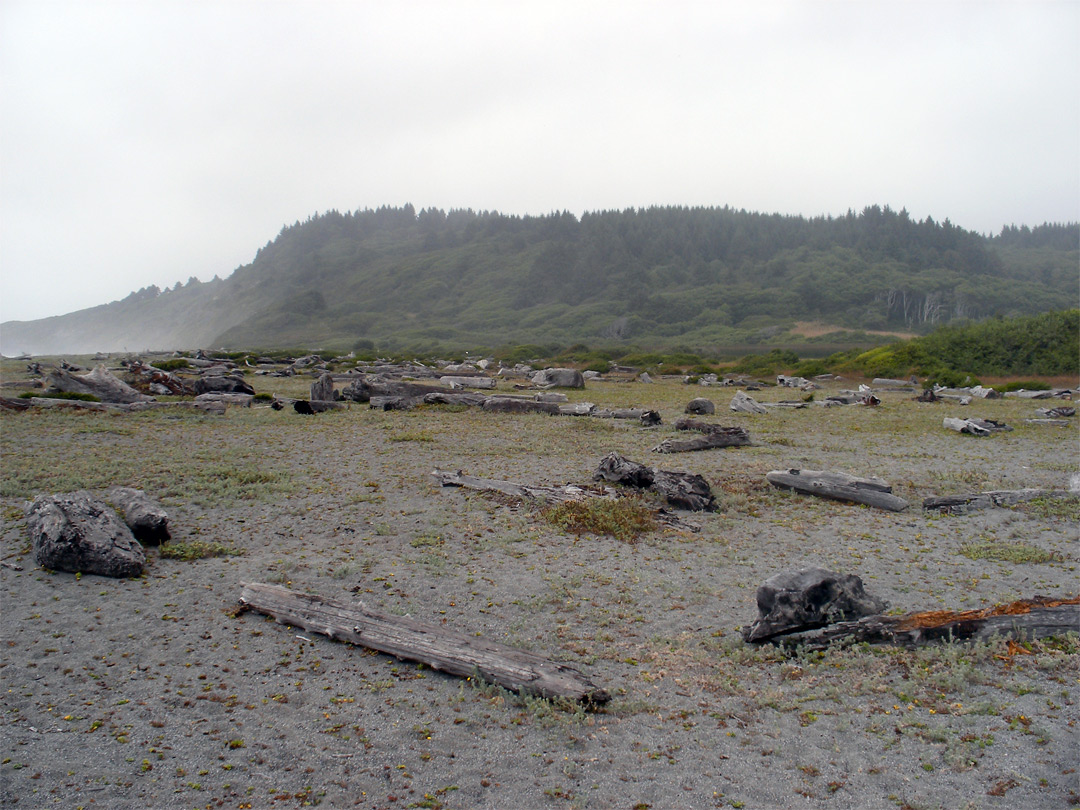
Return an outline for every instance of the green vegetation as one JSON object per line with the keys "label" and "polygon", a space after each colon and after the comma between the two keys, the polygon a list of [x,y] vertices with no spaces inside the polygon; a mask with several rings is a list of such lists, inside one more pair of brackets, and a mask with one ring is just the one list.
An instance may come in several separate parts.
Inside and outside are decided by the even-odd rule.
{"label": "green vegetation", "polygon": [[655,530],[657,526],[651,510],[639,500],[628,498],[613,499],[591,498],[584,501],[568,501],[543,510],[543,515],[547,521],[565,531],[577,534],[606,534],[625,542],[634,542],[640,535]]}
{"label": "green vegetation", "polygon": [[173,559],[188,562],[200,559],[221,556],[235,556],[241,554],[241,551],[222,544],[196,540],[184,542],[170,542],[163,544],[160,548],[160,557],[167,559]]}
{"label": "green vegetation", "polygon": [[1080,373],[1080,311],[1075,309],[1009,319],[995,318],[986,321],[944,326],[923,337],[870,350],[851,359],[847,365],[869,376],[898,376],[913,372],[958,384],[957,377],[972,375],[1023,375],[1032,374],[1052,376]]}
{"label": "green vegetation", "polygon": [[[61,323],[6,324],[4,351],[44,353],[121,349],[132,344],[155,346],[302,347],[373,354],[447,355],[466,349],[492,351],[501,345],[542,346],[547,357],[571,343],[710,354],[722,347],[730,359],[762,348],[805,346],[818,357],[884,341],[874,330],[923,332],[955,320],[1033,314],[1075,305],[1080,225],[1049,225],[990,238],[930,219],[915,221],[905,212],[875,205],[840,217],[777,216],[734,209],[669,207],[521,217],[467,210],[416,209],[410,205],[342,213],[333,210],[286,227],[230,278],[166,289],[146,288],[112,304],[64,316]],[[836,325],[831,332],[810,339],[791,331],[797,320]]]}
{"label": "green vegetation", "polygon": [[19,398],[25,399],[38,398],[44,398],[93,402],[101,402],[100,398],[94,395],[85,393],[74,393],[64,392],[56,393],[29,391],[19,395]]}
{"label": "green vegetation", "polygon": [[964,545],[960,550],[960,554],[973,560],[991,560],[1016,564],[1033,563],[1044,563],[1060,559],[1058,555],[1024,543],[1011,543],[986,541]]}

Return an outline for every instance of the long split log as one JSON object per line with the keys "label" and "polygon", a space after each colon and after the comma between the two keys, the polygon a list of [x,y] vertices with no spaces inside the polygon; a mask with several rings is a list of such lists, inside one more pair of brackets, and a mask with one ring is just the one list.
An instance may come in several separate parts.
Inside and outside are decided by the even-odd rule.
{"label": "long split log", "polygon": [[851,622],[840,622],[803,632],[774,637],[770,640],[790,646],[802,646],[810,650],[823,649],[831,644],[882,643],[909,646],[940,640],[988,640],[996,635],[1008,637],[1038,638],[1077,632],[1080,628],[1080,596],[1060,600],[1038,597],[984,609],[958,612],[948,611],[927,611],[898,616],[875,615]]}
{"label": "long split log", "polygon": [[824,498],[859,503],[895,512],[908,508],[908,502],[891,493],[891,486],[879,478],[860,478],[846,474],[823,471],[790,469],[782,471],[771,471],[765,475],[767,479],[774,486]]}
{"label": "long split log", "polygon": [[969,512],[996,507],[1007,507],[1039,498],[1063,498],[1072,496],[1077,498],[1076,494],[1060,490],[1048,490],[1028,488],[1019,490],[988,491],[979,493],[925,498],[921,507],[927,511],[937,511],[947,514],[965,514]]}
{"label": "long split log", "polygon": [[279,586],[261,583],[241,583],[240,606],[274,617],[277,621],[395,656],[403,660],[418,662],[437,670],[463,677],[475,675],[515,692],[550,698],[563,698],[594,706],[604,705],[611,697],[572,667],[547,660],[533,653],[407,618],[368,610],[316,595],[302,593]]}

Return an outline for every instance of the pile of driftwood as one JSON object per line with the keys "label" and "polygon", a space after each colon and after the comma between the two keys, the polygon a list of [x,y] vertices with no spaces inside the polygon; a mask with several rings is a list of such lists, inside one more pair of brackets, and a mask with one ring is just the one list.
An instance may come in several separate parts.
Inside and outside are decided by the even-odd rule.
{"label": "pile of driftwood", "polygon": [[943,610],[916,612],[898,616],[884,615],[888,603],[865,592],[861,578],[818,568],[810,568],[775,575],[764,582],[757,590],[758,617],[743,630],[744,639],[753,643],[771,642],[812,650],[824,649],[831,644],[870,643],[913,645],[939,640],[989,639],[996,635],[1035,638],[1074,632],[1080,627],[1080,596],[1063,599],[1039,597],[981,609],[957,612]]}

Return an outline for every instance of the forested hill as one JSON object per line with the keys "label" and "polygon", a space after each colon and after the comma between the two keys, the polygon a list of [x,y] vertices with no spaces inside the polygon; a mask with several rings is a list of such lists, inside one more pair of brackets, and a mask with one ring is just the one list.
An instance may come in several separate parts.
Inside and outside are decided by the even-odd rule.
{"label": "forested hill", "polygon": [[566,213],[523,217],[467,210],[416,209],[410,205],[344,213],[332,211],[286,227],[227,279],[136,292],[123,301],[44,321],[4,324],[0,336],[4,354],[189,347],[346,349],[357,346],[387,351],[488,348],[517,343],[710,347],[773,341],[796,321],[820,321],[850,330],[924,331],[949,321],[1035,313],[1077,306],[1080,224],[1007,227],[991,239],[952,225],[875,206],[839,217],[780,216],[723,208],[663,207],[573,215]]}

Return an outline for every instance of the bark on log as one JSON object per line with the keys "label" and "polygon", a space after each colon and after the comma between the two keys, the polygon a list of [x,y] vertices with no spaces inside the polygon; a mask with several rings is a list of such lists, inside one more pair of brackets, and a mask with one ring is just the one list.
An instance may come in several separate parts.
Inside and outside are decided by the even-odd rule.
{"label": "bark on log", "polygon": [[1055,498],[1076,497],[1075,493],[1058,490],[1027,489],[1004,491],[989,491],[978,493],[927,498],[922,502],[923,509],[929,511],[934,510],[947,514],[965,514],[969,512],[996,507],[1006,507],[1038,498]]}
{"label": "bark on log", "polygon": [[301,593],[279,586],[257,583],[241,583],[240,606],[272,616],[280,622],[392,655],[403,660],[415,661],[449,674],[466,677],[475,675],[515,692],[576,701],[592,706],[601,706],[610,699],[609,694],[571,667],[544,659],[536,654],[404,617],[375,612],[314,595]]}
{"label": "bark on log", "polygon": [[875,615],[851,622],[843,622],[808,631],[773,637],[771,641],[812,650],[824,649],[831,644],[882,643],[910,646],[940,640],[988,640],[996,635],[1008,637],[1037,638],[1077,632],[1080,628],[1080,596],[1059,600],[1037,597],[991,608],[959,612],[947,611],[929,611],[897,616]]}
{"label": "bark on log", "polygon": [[808,470],[790,469],[782,471],[771,471],[765,476],[770,483],[780,488],[792,489],[802,493],[832,499],[859,503],[891,511],[902,511],[910,505],[904,500],[891,494],[891,486],[879,478],[860,478],[841,473]]}

